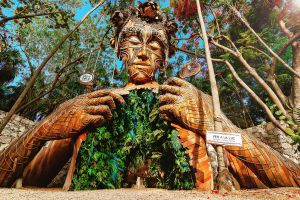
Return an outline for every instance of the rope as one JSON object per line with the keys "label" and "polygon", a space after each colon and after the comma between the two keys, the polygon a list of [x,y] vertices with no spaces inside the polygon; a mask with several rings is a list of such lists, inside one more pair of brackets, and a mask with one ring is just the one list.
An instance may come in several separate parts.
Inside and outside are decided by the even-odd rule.
{"label": "rope", "polygon": [[86,65],[84,69],[84,73],[85,73],[90,60],[92,54],[92,50],[91,49],[90,54],[87,61]]}
{"label": "rope", "polygon": [[94,66],[92,73],[93,73],[94,75],[95,71],[97,65],[97,61],[98,61],[100,56],[101,48],[100,48],[97,55]]}
{"label": "rope", "polygon": [[115,53],[114,62],[114,66],[113,70],[110,84],[112,85],[110,86],[113,86],[114,80],[114,75],[116,68],[116,55]]}

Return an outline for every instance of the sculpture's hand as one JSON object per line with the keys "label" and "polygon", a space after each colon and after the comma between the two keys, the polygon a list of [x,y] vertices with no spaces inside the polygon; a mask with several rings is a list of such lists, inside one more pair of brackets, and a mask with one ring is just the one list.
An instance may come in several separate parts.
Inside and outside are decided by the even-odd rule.
{"label": "sculpture's hand", "polygon": [[124,102],[124,99],[119,95],[113,93],[108,90],[101,90],[91,93],[82,95],[68,101],[62,104],[50,115],[43,121],[41,123],[41,131],[37,132],[39,138],[46,140],[53,140],[68,138],[75,136],[87,129],[87,128],[100,126],[112,118],[112,110],[116,108],[115,101],[122,103]]}
{"label": "sculpture's hand", "polygon": [[201,105],[200,93],[198,91],[196,87],[189,83],[181,79],[173,77],[167,80],[164,84],[159,87],[159,110],[161,114],[164,118],[173,122],[176,122],[188,129],[193,131],[198,132],[204,129],[203,124],[204,124],[203,119],[204,119],[203,114],[203,109]]}

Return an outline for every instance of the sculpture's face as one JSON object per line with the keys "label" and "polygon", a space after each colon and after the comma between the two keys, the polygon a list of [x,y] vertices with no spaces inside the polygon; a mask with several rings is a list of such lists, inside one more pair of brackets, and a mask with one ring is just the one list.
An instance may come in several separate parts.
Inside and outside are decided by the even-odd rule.
{"label": "sculpture's face", "polygon": [[131,82],[135,84],[143,84],[152,81],[158,68],[162,66],[165,58],[166,41],[166,35],[162,30],[158,30],[146,24],[136,23],[129,21],[125,26],[122,31],[120,35],[119,42],[119,53],[124,63]]}

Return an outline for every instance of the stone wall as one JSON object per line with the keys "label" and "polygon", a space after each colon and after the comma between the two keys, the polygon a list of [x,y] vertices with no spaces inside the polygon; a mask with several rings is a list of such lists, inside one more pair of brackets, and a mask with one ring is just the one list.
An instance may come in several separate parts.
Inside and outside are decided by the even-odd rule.
{"label": "stone wall", "polygon": [[257,138],[271,147],[279,152],[284,156],[291,159],[292,160],[297,163],[300,163],[300,152],[296,152],[296,146],[291,145],[293,142],[293,140],[283,132],[279,129],[275,127],[272,123],[266,123],[261,125],[260,125],[246,129],[249,133],[254,135]]}
{"label": "stone wall", "polygon": [[[0,136],[0,151],[1,151],[7,147],[15,138],[19,137],[29,129],[33,127],[36,124],[32,121],[17,115],[14,115],[12,119],[7,125],[3,131]],[[0,112],[0,122],[5,116],[5,112],[1,111]]]}

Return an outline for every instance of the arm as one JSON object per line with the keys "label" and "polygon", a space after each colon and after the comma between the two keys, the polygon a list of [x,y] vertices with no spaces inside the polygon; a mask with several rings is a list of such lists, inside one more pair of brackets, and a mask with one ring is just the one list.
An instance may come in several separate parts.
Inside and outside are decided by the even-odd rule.
{"label": "arm", "polygon": [[35,135],[43,130],[39,125],[35,130],[28,132],[12,143],[6,150],[1,152],[0,157],[0,186],[4,187],[8,187],[12,185],[15,179],[16,179],[21,175],[24,168],[30,161],[39,150],[43,146],[45,142],[44,140],[39,140]]}
{"label": "arm", "polygon": [[12,185],[14,181],[22,175],[24,169],[40,150],[47,140],[57,140],[76,137],[76,136],[84,131],[88,128],[95,127],[99,127],[112,117],[111,110],[116,108],[114,101],[116,100],[122,103],[124,100],[118,95],[112,93],[108,90],[101,90],[95,92],[79,96],[62,104],[60,107],[49,116],[42,121],[33,129],[22,136],[15,141],[5,150],[0,155],[0,186],[8,187]]}
{"label": "arm", "polygon": [[51,141],[49,145],[43,147],[33,159],[27,166],[24,170],[23,175],[23,185],[25,186],[46,187],[56,176],[66,164],[72,155],[74,143],[74,138],[68,138],[66,139]]}

